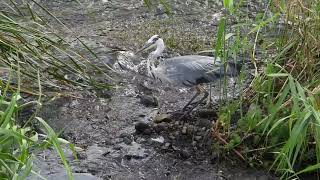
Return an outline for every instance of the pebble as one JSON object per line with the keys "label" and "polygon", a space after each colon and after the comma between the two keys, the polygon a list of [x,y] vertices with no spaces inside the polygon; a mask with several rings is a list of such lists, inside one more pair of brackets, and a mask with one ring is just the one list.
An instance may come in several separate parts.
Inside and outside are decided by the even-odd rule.
{"label": "pebble", "polygon": [[168,137],[172,140],[175,140],[177,138],[175,136],[171,135]]}
{"label": "pebble", "polygon": [[187,127],[185,125],[182,129],[182,134],[186,134],[187,132]]}
{"label": "pebble", "polygon": [[126,137],[124,137],[123,140],[124,143],[128,145],[129,145],[133,142],[132,141],[130,138]]}
{"label": "pebble", "polygon": [[202,136],[196,136],[193,138],[197,141],[201,140],[202,138]]}
{"label": "pebble", "polygon": [[163,151],[164,150],[168,150],[171,144],[167,142],[167,144],[166,142],[164,146],[162,146]]}
{"label": "pebble", "polygon": [[156,97],[149,95],[143,95],[139,96],[140,98],[140,103],[146,106],[147,107],[157,107],[159,103],[158,104],[158,99]]}
{"label": "pebble", "polygon": [[190,151],[185,150],[181,150],[179,153],[180,157],[184,159],[187,159],[191,157],[190,153],[188,152]]}
{"label": "pebble", "polygon": [[158,133],[159,133],[168,129],[167,124],[168,123],[161,123],[159,124],[158,124],[154,126],[154,130]]}
{"label": "pebble", "polygon": [[151,135],[152,134],[152,130],[151,129],[147,129],[142,133],[145,135]]}
{"label": "pebble", "polygon": [[212,122],[210,120],[206,119],[199,119],[198,122],[197,121],[199,127],[211,127],[212,126]]}
{"label": "pebble", "polygon": [[193,141],[192,144],[192,146],[196,146],[197,142],[195,141]]}
{"label": "pebble", "polygon": [[135,129],[137,133],[139,133],[144,134],[147,129],[151,129],[150,125],[146,122],[142,121],[138,121],[135,125]]}
{"label": "pebble", "polygon": [[198,115],[203,118],[205,118],[212,117],[210,118],[215,117],[217,116],[216,111],[217,110],[209,109],[211,110],[204,109],[206,110],[200,110],[198,111]]}
{"label": "pebble", "polygon": [[154,119],[153,121],[156,123],[167,122],[171,122],[172,120],[170,115],[168,114],[158,114]]}
{"label": "pebble", "polygon": [[151,138],[152,141],[162,144],[164,143],[164,139],[163,136],[161,136],[157,138]]}
{"label": "pebble", "polygon": [[193,125],[189,125],[187,129],[187,131],[190,135],[191,134],[193,133],[195,128],[194,127]]}
{"label": "pebble", "polygon": [[213,152],[211,153],[210,162],[211,164],[215,164],[218,158],[219,158],[219,154],[217,152]]}

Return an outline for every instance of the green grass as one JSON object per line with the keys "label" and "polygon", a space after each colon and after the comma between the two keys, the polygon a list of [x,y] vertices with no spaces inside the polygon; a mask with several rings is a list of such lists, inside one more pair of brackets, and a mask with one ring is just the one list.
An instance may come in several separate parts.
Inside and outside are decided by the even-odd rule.
{"label": "green grass", "polygon": [[[61,148],[61,143],[68,144],[70,143],[66,141],[58,138],[54,132],[45,121],[38,117],[34,118],[39,121],[46,131],[46,134],[39,134],[28,126],[23,127],[16,122],[19,112],[23,110],[24,107],[29,107],[25,104],[21,104],[22,97],[20,95],[20,88],[15,92],[9,91],[9,82],[0,96],[0,170],[0,179],[25,179],[31,173],[33,173],[41,178],[44,178],[32,170],[33,152],[39,150],[43,150],[44,147],[54,146],[58,153],[66,169],[69,179],[73,179],[72,173]],[[18,84],[20,84],[20,74],[18,71]],[[41,103],[41,97],[36,103]]]}
{"label": "green grass", "polygon": [[[57,21],[60,26],[67,27],[52,14],[45,7],[33,0],[28,0],[19,5],[14,1],[7,1],[7,9],[0,10],[0,75],[1,73],[0,83],[0,179],[25,179],[31,173],[41,176],[32,170],[33,163],[33,152],[52,146],[55,148],[66,170],[69,179],[73,179],[72,172],[65,157],[61,147],[62,144],[67,144],[73,149],[71,144],[67,141],[60,138],[44,120],[37,116],[38,111],[42,105],[42,97],[46,95],[46,91],[57,92],[63,89],[84,88],[84,87],[97,88],[109,88],[110,84],[102,84],[95,81],[91,74],[102,76],[109,78],[107,74],[110,69],[108,66],[104,70],[93,64],[70,46],[70,44],[50,26],[39,12],[31,8],[35,6],[49,17]],[[20,112],[25,108],[29,108],[31,104],[35,104],[37,108],[36,112],[23,124],[17,123],[17,118]],[[41,125],[47,134],[39,134],[31,128],[36,121]],[[91,49],[78,38],[76,38],[86,50],[96,58],[98,58]],[[33,95],[33,99],[23,104],[24,100],[20,94],[26,94]],[[30,5],[34,2],[34,6]]]}
{"label": "green grass", "polygon": [[[318,172],[320,165],[320,98],[320,78],[319,63],[320,57],[319,53],[320,41],[320,1],[270,1],[266,8],[274,14],[268,17],[264,14],[255,20],[246,19],[235,26],[233,32],[247,32],[236,36],[236,43],[230,44],[226,39],[227,35],[226,19],[222,20],[217,32],[216,55],[226,59],[231,57],[232,52],[238,53],[244,51],[251,55],[251,62],[256,66],[255,77],[249,89],[250,94],[243,93],[237,106],[241,109],[241,116],[238,122],[238,128],[233,131],[228,123],[235,111],[234,104],[221,108],[219,120],[225,129],[220,133],[231,142],[235,141],[234,134],[239,134],[243,137],[239,144],[238,137],[236,145],[226,145],[238,149],[242,149],[250,163],[249,157],[258,157],[258,161],[252,163],[257,165],[259,161],[274,161],[268,166],[280,175],[282,179],[291,178],[296,178],[303,173]],[[280,21],[284,22],[282,32],[273,38],[267,35],[271,33]],[[224,4],[229,11],[229,16],[241,17],[230,4],[234,4],[225,0]],[[258,48],[262,53],[262,62],[256,59]],[[244,111],[243,106],[250,106],[249,111]],[[239,44],[235,51],[234,44]],[[242,29],[245,25],[249,30]]]}
{"label": "green grass", "polygon": [[[58,88],[77,86],[85,87],[92,86],[111,87],[106,84],[98,84],[90,74],[98,74],[110,78],[106,73],[111,68],[107,67],[104,70],[93,64],[74,49],[70,45],[61,35],[57,34],[51,26],[35,10],[31,9],[30,3],[35,3],[36,8],[43,10],[47,16],[53,18],[61,26],[71,31],[48,10],[35,1],[25,1],[23,5],[18,5],[13,1],[8,5],[14,11],[0,11],[0,52],[0,69],[14,69],[15,71],[20,68],[23,86],[34,85],[32,82],[37,78],[37,72],[40,71],[40,80],[43,87]],[[78,38],[76,38],[84,47],[90,53],[96,58],[98,58],[92,50]],[[26,6],[29,11],[23,12],[19,8]]]}

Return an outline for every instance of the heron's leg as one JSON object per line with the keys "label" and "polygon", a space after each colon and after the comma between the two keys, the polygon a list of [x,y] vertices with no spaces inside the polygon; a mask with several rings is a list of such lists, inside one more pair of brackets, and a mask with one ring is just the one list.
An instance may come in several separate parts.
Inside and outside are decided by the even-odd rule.
{"label": "heron's leg", "polygon": [[198,87],[198,91],[199,89],[198,93],[199,93],[198,95],[202,93],[204,93],[204,96],[198,101],[193,105],[191,105],[193,106],[181,116],[180,119],[182,119],[191,113],[193,109],[194,109],[200,104],[207,98],[209,94],[203,87],[199,86]]}
{"label": "heron's leg", "polygon": [[199,96],[201,93],[201,87],[202,86],[198,85],[196,87],[196,93],[190,100],[183,108],[182,111],[185,111],[189,105],[193,102],[195,98]]}
{"label": "heron's leg", "polygon": [[187,112],[187,114],[192,113],[190,112],[194,109],[206,99],[209,95],[209,93],[201,86],[199,86],[200,93],[204,93],[204,96],[191,107]]}
{"label": "heron's leg", "polygon": [[212,90],[211,92],[212,86],[210,82],[210,85],[209,96],[207,100],[206,105],[207,108],[211,108],[212,106],[212,101],[213,103],[212,96]]}

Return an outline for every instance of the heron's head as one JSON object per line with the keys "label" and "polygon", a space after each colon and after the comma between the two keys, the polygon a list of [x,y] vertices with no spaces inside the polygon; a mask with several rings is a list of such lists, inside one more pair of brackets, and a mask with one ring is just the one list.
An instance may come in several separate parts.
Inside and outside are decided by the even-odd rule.
{"label": "heron's head", "polygon": [[143,52],[156,47],[157,49],[160,48],[159,50],[161,50],[161,53],[164,49],[164,42],[160,37],[159,35],[153,35],[144,45],[141,49],[136,52],[138,53]]}

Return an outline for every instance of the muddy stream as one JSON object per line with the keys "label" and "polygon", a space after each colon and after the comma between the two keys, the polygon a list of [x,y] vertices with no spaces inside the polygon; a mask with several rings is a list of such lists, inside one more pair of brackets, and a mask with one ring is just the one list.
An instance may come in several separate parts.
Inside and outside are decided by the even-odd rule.
{"label": "muddy stream", "polygon": [[[222,7],[222,1],[208,0],[179,0],[169,1],[172,8],[172,16],[166,15],[164,6],[156,6],[150,10],[145,7],[142,0],[99,0],[81,1],[80,5],[76,1],[66,0],[41,0],[41,3],[70,28],[70,31],[64,29],[64,36],[75,48],[79,48],[83,55],[93,59],[89,53],[75,40],[75,35],[81,38],[101,59],[93,61],[102,67],[106,64],[114,65],[116,72],[109,72],[117,85],[111,90],[89,91],[74,91],[71,97],[60,96],[45,103],[41,115],[63,137],[77,146],[78,161],[67,148],[64,149],[73,171],[76,180],[117,179],[131,180],[146,179],[197,179],[201,180],[210,179],[237,179],[260,180],[274,179],[274,177],[265,171],[250,168],[239,161],[234,161],[235,155],[230,152],[230,161],[220,157],[220,153],[212,150],[213,139],[210,134],[210,128],[215,117],[219,102],[219,84],[214,82],[211,94],[215,104],[213,109],[207,109],[202,106],[198,107],[187,120],[178,120],[174,118],[166,118],[167,112],[176,111],[183,107],[194,93],[194,89],[172,87],[172,85],[156,82],[143,75],[143,71],[136,72],[121,70],[117,65],[116,61],[127,61],[129,56],[130,63],[139,64],[142,57],[132,56],[132,52],[138,49],[152,34],[160,34],[168,44],[166,56],[190,54],[200,50],[210,49],[217,23],[223,12]],[[33,169],[47,179],[55,180],[68,179],[61,163],[54,150],[47,150],[36,155]],[[259,4],[258,0],[243,7],[243,12],[249,12],[253,18],[259,11]],[[230,81],[228,99],[236,98],[241,88]],[[97,77],[100,82],[111,82],[105,78]],[[52,20],[52,24],[59,28],[63,29]],[[28,179],[37,179],[34,175]],[[123,49],[119,53],[114,50]]]}

